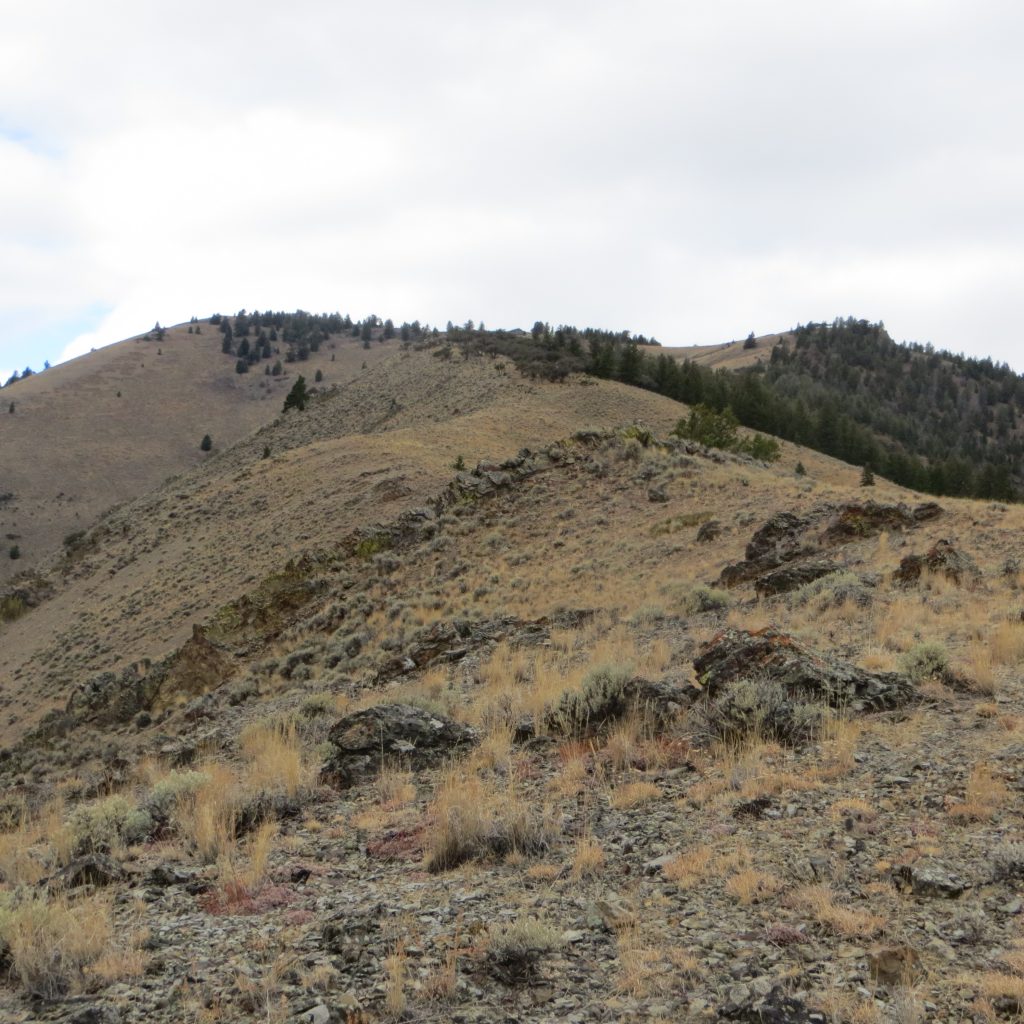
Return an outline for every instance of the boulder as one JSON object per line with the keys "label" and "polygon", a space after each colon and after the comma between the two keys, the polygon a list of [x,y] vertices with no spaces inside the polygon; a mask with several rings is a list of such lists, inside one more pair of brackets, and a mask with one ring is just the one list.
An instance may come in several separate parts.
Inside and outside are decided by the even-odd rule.
{"label": "boulder", "polygon": [[79,857],[42,883],[50,888],[61,889],[70,889],[88,885],[99,887],[113,884],[122,881],[125,877],[125,871],[110,857],[99,852]]}
{"label": "boulder", "polygon": [[475,730],[451,719],[433,714],[421,708],[406,704],[381,704],[347,715],[335,724],[327,737],[335,749],[324,769],[325,775],[342,785],[349,785],[380,770],[384,761],[397,761],[418,768],[443,760],[456,750],[474,744],[478,738]]}
{"label": "boulder", "polygon": [[876,711],[903,706],[916,700],[917,692],[909,677],[896,673],[872,673],[840,660],[819,653],[790,636],[772,628],[752,632],[729,628],[720,633],[704,646],[694,662],[698,680],[710,696],[714,696],[733,681],[753,676],[765,677],[781,685],[792,698],[806,702],[823,701],[831,706],[857,711]]}
{"label": "boulder", "polygon": [[906,586],[914,585],[919,582],[923,572],[927,571],[944,574],[948,579],[958,584],[969,578],[976,579],[980,577],[980,572],[975,562],[970,556],[956,548],[952,542],[940,538],[924,555],[912,554],[905,556],[893,574],[893,581]]}
{"label": "boulder", "polygon": [[841,570],[841,566],[829,560],[814,560],[790,564],[770,572],[755,580],[754,587],[759,596],[765,597],[793,591],[822,577]]}
{"label": "boulder", "polygon": [[892,875],[897,885],[905,891],[921,897],[933,897],[955,899],[962,895],[968,884],[939,861],[932,858],[923,858],[911,865],[900,865],[893,869]]}
{"label": "boulder", "polygon": [[696,539],[698,543],[705,543],[713,541],[719,537],[723,530],[722,524],[716,520],[711,520],[702,524],[697,532]]}
{"label": "boulder", "polygon": [[822,540],[828,544],[845,543],[863,539],[884,532],[898,532],[915,527],[919,521],[910,509],[903,505],[888,505],[872,501],[862,502],[851,502],[839,507],[830,519],[822,535]]}

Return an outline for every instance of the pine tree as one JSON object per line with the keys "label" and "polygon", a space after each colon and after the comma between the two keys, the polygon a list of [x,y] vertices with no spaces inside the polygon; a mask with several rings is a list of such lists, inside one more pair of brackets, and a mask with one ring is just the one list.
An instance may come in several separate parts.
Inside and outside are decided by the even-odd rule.
{"label": "pine tree", "polygon": [[212,440],[210,435],[206,434],[202,439],[200,446],[200,450],[204,452],[209,452],[212,448]]}
{"label": "pine tree", "polygon": [[287,412],[290,409],[304,410],[308,401],[308,396],[304,377],[300,375],[287,396],[284,403],[283,412]]}

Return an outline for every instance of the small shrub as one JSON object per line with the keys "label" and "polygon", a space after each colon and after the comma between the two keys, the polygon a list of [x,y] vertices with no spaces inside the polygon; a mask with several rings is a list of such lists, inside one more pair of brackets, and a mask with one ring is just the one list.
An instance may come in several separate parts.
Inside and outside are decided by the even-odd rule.
{"label": "small shrub", "polygon": [[208,452],[212,449],[212,440],[210,435],[206,434],[202,439],[199,447],[201,451]]}
{"label": "small shrub", "polygon": [[691,585],[668,585],[664,592],[674,603],[678,604],[680,611],[688,615],[693,615],[713,611],[724,610],[731,605],[732,599],[727,591],[703,584]]}
{"label": "small shrub", "polygon": [[9,549],[9,558],[12,560],[16,560],[20,559],[21,555],[21,550],[19,544],[12,544]]}
{"label": "small shrub", "polygon": [[182,799],[194,796],[198,790],[210,782],[210,776],[205,772],[190,770],[186,771],[172,771],[153,785],[144,803],[144,808],[154,820],[160,823],[170,822],[176,808]]}
{"label": "small shrub", "polygon": [[949,659],[947,651],[941,643],[934,641],[919,643],[903,654],[899,660],[899,668],[918,683],[930,678],[943,678],[949,669]]}
{"label": "small shrub", "polygon": [[789,745],[797,745],[807,742],[820,734],[825,714],[823,706],[792,700],[783,686],[769,679],[752,677],[735,681],[718,697],[707,705],[704,713],[706,728],[711,735],[727,743],[735,744],[754,739],[771,740]]}
{"label": "small shrub", "polygon": [[28,609],[24,601],[20,596],[10,595],[0,599],[0,622],[8,622],[13,621],[25,613]]}
{"label": "small shrub", "polygon": [[557,731],[571,735],[584,735],[623,715],[628,710],[625,690],[633,675],[632,665],[604,665],[590,671],[584,679],[580,690],[565,693],[550,716],[549,725]]}
{"label": "small shrub", "polygon": [[486,958],[490,971],[507,983],[526,982],[534,976],[540,959],[546,954],[560,948],[562,941],[559,932],[544,921],[531,917],[521,917],[511,924],[495,927],[488,932]]}
{"label": "small shrub", "polygon": [[802,461],[798,461],[795,467],[795,475],[800,476],[804,476],[808,473]]}
{"label": "small shrub", "polygon": [[873,600],[872,588],[868,582],[852,572],[838,571],[819,578],[793,591],[789,598],[790,606],[796,608],[808,605],[820,612],[849,603],[861,608],[867,608]]}
{"label": "small shrub", "polygon": [[131,845],[141,842],[151,832],[154,823],[150,814],[123,795],[115,794],[99,802],[80,807],[72,814],[70,821],[74,850],[77,855],[89,853],[108,853],[117,847]]}

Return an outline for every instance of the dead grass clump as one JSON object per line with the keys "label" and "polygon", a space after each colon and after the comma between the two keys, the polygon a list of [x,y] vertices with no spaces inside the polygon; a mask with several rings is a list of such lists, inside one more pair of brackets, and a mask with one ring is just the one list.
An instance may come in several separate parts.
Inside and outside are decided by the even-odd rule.
{"label": "dead grass clump", "polygon": [[176,831],[204,863],[213,863],[233,850],[236,834],[237,816],[242,797],[240,785],[234,773],[225,765],[213,763],[203,771],[209,781],[184,795],[179,801],[171,819]]}
{"label": "dead grass clump", "polygon": [[578,843],[573,857],[571,877],[574,881],[597,877],[605,865],[605,855],[599,843],[592,837],[582,837]]}
{"label": "dead grass clump", "polygon": [[378,799],[383,809],[388,810],[396,809],[411,803],[416,797],[416,788],[412,772],[393,769],[385,769],[376,777],[375,784]]}
{"label": "dead grass clump", "polygon": [[666,979],[661,950],[650,944],[637,923],[633,922],[618,930],[616,936],[619,970],[615,986],[618,991],[634,997],[641,997],[662,986]]}
{"label": "dead grass clump", "polygon": [[58,998],[81,987],[84,982],[85,970],[110,951],[114,934],[109,900],[98,897],[80,899],[73,902],[64,897],[50,899],[41,895],[33,895],[14,906],[0,907],[0,938],[9,948],[14,970],[29,993],[48,999]]}
{"label": "dead grass clump", "polygon": [[662,796],[662,790],[656,785],[648,781],[638,781],[625,784],[614,789],[609,797],[609,801],[612,807],[618,809],[627,809],[648,803]]}
{"label": "dead grass clump", "polygon": [[978,764],[972,771],[966,783],[964,801],[952,803],[948,808],[948,813],[955,819],[961,821],[981,821],[990,819],[1006,800],[1009,792],[1005,782],[994,774],[991,767],[986,764]]}
{"label": "dead grass clump", "polygon": [[663,866],[662,873],[664,878],[675,883],[681,888],[686,889],[691,888],[705,879],[711,873],[716,855],[709,845],[701,845],[682,852]]}
{"label": "dead grass clump", "polygon": [[1019,620],[1002,622],[993,631],[989,640],[989,648],[992,660],[996,665],[1017,666],[1024,658],[1024,623]]}
{"label": "dead grass clump", "polygon": [[424,839],[427,870],[433,872],[449,870],[468,861],[489,856],[503,858],[512,854],[533,855],[548,848],[557,831],[551,808],[535,808],[510,786],[501,790],[475,776],[464,776],[453,771],[442,783],[428,812],[428,825]]}
{"label": "dead grass clump", "polygon": [[735,898],[744,906],[760,902],[778,893],[783,886],[783,882],[776,876],[753,868],[747,868],[731,876],[726,883],[725,888],[726,892]]}
{"label": "dead grass clump", "polygon": [[246,784],[251,789],[267,793],[282,793],[289,797],[294,797],[311,787],[315,772],[306,761],[300,740],[293,723],[256,723],[243,730],[239,737],[239,747],[247,762]]}
{"label": "dead grass clump", "polygon": [[794,893],[794,904],[812,915],[816,921],[838,935],[850,938],[868,938],[880,932],[885,924],[885,919],[880,916],[838,905],[831,890],[825,885],[806,886]]}

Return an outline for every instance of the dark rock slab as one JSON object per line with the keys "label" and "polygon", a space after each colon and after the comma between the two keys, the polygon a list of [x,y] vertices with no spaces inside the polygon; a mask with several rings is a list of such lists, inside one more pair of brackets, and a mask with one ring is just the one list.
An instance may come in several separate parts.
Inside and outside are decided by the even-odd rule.
{"label": "dark rock slab", "polygon": [[958,585],[968,579],[976,579],[980,577],[980,571],[972,558],[948,540],[940,539],[924,555],[912,554],[905,556],[893,574],[893,580],[905,586],[913,585],[919,582],[923,572],[928,571],[943,574]]}
{"label": "dark rock slab", "polygon": [[432,764],[447,757],[454,751],[474,744],[478,738],[475,730],[451,719],[435,715],[421,708],[405,704],[382,704],[347,715],[335,724],[327,737],[335,749],[324,769],[324,775],[343,785],[351,785],[358,779],[379,771],[384,761],[399,761],[417,768]]}
{"label": "dark rock slab", "polygon": [[900,887],[916,896],[924,897],[956,899],[968,888],[968,884],[945,865],[932,858],[924,858],[910,865],[898,865],[892,872],[894,879]]}
{"label": "dark rock slab", "polygon": [[903,706],[916,700],[917,692],[909,677],[896,673],[873,673],[820,653],[782,632],[769,628],[755,632],[733,629],[724,630],[703,647],[694,663],[698,680],[711,697],[735,680],[757,675],[768,678],[782,685],[790,696],[806,701],[826,701],[829,705],[856,711],[876,711]]}
{"label": "dark rock slab", "polygon": [[718,1019],[753,1024],[825,1024],[830,1019],[825,1013],[808,1007],[803,1001],[786,993],[780,986],[775,986],[764,998],[741,990],[747,986],[737,986],[745,998],[734,998],[732,990],[727,1001],[719,1010]]}
{"label": "dark rock slab", "polygon": [[770,572],[755,580],[754,587],[758,595],[764,597],[790,592],[829,574],[840,571],[842,567],[831,560],[814,560],[791,564]]}
{"label": "dark rock slab", "polygon": [[124,871],[116,861],[104,854],[94,853],[77,858],[65,867],[41,883],[51,888],[70,889],[88,885],[103,887],[122,881],[126,876]]}

